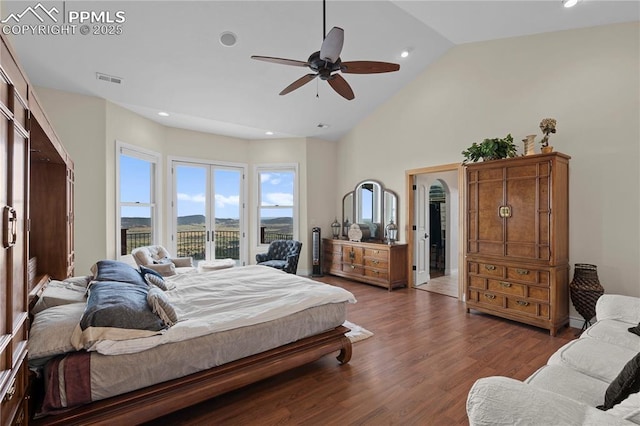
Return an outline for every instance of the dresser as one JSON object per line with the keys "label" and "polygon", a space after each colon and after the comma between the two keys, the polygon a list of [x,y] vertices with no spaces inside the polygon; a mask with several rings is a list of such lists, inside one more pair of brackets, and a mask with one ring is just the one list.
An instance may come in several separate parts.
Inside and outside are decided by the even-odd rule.
{"label": "dresser", "polygon": [[568,178],[570,157],[560,153],[550,153],[466,165],[465,291],[467,312],[475,310],[547,329],[554,336],[558,329],[569,322],[569,233],[568,213],[569,195]]}
{"label": "dresser", "polygon": [[407,244],[390,245],[372,242],[358,242],[334,239],[323,239],[323,273],[342,277],[386,288],[390,290],[393,288],[406,286],[408,274],[407,267]]}

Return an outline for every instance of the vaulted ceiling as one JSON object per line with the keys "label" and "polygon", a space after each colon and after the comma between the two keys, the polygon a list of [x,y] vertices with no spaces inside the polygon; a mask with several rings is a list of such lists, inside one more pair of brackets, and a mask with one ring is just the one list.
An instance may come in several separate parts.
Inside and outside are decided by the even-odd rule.
{"label": "vaulted ceiling", "polygon": [[[341,26],[345,34],[341,57],[344,61],[373,60],[399,63],[400,70],[392,73],[367,75],[343,74],[355,93],[355,100],[348,101],[339,96],[325,81],[316,80],[285,96],[277,94],[295,80],[308,73],[308,69],[251,60],[250,55],[271,56],[306,61],[310,54],[320,49],[323,37],[323,9],[321,0],[263,1],[42,1],[42,10],[51,11],[51,17],[42,15],[43,22],[25,8],[37,6],[37,1],[2,1],[2,17],[15,33],[10,39],[31,81],[36,85],[103,98],[165,125],[249,139],[308,137],[337,140],[450,49],[460,44],[553,31],[640,20],[640,3],[636,1],[612,1],[584,0],[568,10],[560,1],[354,1],[332,0],[326,3],[326,27]],[[118,27],[88,22],[89,34],[83,35],[80,21],[72,19],[84,11],[112,21],[125,17]],[[26,24],[42,26],[50,32],[54,26],[76,25],[74,34],[36,34],[22,28]],[[221,44],[221,35],[228,32],[235,34],[236,43],[231,47]],[[120,85],[98,79],[96,72],[122,79]],[[94,34],[94,31],[117,32],[121,34]],[[399,56],[404,49],[410,52],[407,58]],[[159,111],[170,113],[168,117],[158,116]]]}

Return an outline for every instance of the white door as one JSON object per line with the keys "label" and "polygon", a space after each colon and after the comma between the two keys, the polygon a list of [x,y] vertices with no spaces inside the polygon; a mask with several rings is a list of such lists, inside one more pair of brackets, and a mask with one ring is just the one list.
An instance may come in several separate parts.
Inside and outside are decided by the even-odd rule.
{"label": "white door", "polygon": [[177,257],[190,256],[196,261],[220,258],[232,258],[240,265],[247,263],[244,248],[246,236],[243,217],[243,192],[244,170],[240,167],[174,161],[172,165],[174,194],[173,241]]}
{"label": "white door", "polygon": [[414,281],[415,285],[420,285],[426,283],[430,280],[429,270],[430,264],[430,257],[429,220],[429,182],[426,175],[416,175],[416,182],[415,205],[416,210],[415,215],[416,229],[414,232],[416,268]]}

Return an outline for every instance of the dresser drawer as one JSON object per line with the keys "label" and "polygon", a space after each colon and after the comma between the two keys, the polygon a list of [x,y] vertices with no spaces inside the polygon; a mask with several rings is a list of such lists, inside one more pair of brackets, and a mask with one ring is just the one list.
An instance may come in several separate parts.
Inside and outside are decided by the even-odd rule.
{"label": "dresser drawer", "polygon": [[491,277],[496,277],[501,278],[505,277],[505,267],[501,265],[492,263],[468,262],[468,270],[470,274],[473,274]]}
{"label": "dresser drawer", "polygon": [[345,263],[363,265],[363,251],[361,248],[353,247],[344,247],[342,254],[342,262]]}
{"label": "dresser drawer", "polygon": [[384,259],[374,258],[365,257],[364,261],[364,265],[368,267],[383,269],[388,269],[389,265],[389,264],[388,260]]}
{"label": "dresser drawer", "polygon": [[389,251],[385,248],[386,249],[382,249],[374,248],[376,249],[369,248],[365,248],[364,252],[364,256],[369,258],[373,258],[381,260],[388,261],[389,257]]}
{"label": "dresser drawer", "polygon": [[387,271],[388,270],[382,270],[372,269],[366,268],[364,271],[365,276],[369,278],[372,278],[380,280],[388,281],[389,279],[389,275]]}
{"label": "dresser drawer", "polygon": [[522,297],[526,297],[527,286],[522,284],[515,283],[503,280],[488,279],[487,290],[491,292],[497,292],[502,294],[519,296]]}
{"label": "dresser drawer", "polygon": [[513,298],[507,298],[507,309],[532,316],[542,319],[549,320],[549,305],[545,304],[541,304],[525,300]]}
{"label": "dresser drawer", "polygon": [[347,274],[352,275],[356,275],[360,276],[364,275],[364,268],[362,265],[347,263],[343,263],[342,266],[342,271]]}
{"label": "dresser drawer", "polygon": [[524,267],[516,268],[512,267],[508,267],[506,276],[507,280],[513,280],[526,283],[532,283],[536,284],[549,286],[550,280],[550,272],[547,270],[537,270]]}
{"label": "dresser drawer", "polygon": [[504,307],[504,296],[494,293],[486,291],[481,291],[469,290],[469,299],[476,302],[481,305],[484,305],[496,307]]}
{"label": "dresser drawer", "polygon": [[468,288],[472,289],[481,290],[486,290],[487,288],[487,280],[488,279],[480,277],[471,275],[468,278]]}
{"label": "dresser drawer", "polygon": [[15,424],[21,415],[24,419],[24,401],[26,389],[26,364],[24,361],[15,376],[11,381],[7,391],[0,403],[0,412],[2,417],[0,424],[4,425]]}

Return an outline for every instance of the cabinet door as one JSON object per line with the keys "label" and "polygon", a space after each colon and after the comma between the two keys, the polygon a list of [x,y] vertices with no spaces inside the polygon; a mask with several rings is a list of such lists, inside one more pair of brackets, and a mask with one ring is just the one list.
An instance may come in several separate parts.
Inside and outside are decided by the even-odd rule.
{"label": "cabinet door", "polygon": [[548,261],[550,257],[549,237],[550,211],[549,192],[551,163],[547,161],[541,161],[512,167],[505,167],[505,191],[506,199],[505,205],[508,209],[508,214],[505,214],[505,256],[509,257]]}
{"label": "cabinet door", "polygon": [[484,167],[471,169],[467,172],[467,216],[468,234],[467,253],[497,256],[504,256],[504,221],[499,214],[500,206],[504,205],[504,184],[503,167]]}

